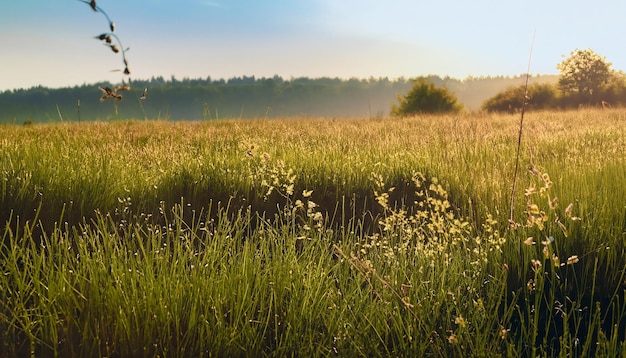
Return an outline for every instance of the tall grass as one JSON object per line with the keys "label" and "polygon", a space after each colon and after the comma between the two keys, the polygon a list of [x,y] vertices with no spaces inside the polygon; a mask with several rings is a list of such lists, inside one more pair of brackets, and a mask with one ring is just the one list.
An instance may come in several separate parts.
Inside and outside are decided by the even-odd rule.
{"label": "tall grass", "polygon": [[516,116],[494,115],[427,116],[402,119],[307,119],[195,122],[110,122],[2,127],[0,142],[0,193],[2,229],[0,344],[8,355],[206,356],[217,355],[367,355],[525,355],[625,355],[626,280],[624,247],[626,148],[622,111],[591,111],[534,113],[526,118],[521,162],[534,169],[519,177],[514,228],[508,223],[508,207],[518,130]]}

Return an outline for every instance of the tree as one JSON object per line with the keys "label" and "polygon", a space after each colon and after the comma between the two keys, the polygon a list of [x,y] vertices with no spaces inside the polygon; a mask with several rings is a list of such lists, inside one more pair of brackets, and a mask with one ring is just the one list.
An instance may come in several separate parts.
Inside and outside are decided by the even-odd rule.
{"label": "tree", "polygon": [[514,113],[521,110],[524,103],[524,97],[527,96],[526,109],[547,109],[553,106],[556,98],[556,89],[554,85],[548,84],[535,83],[526,88],[526,85],[512,86],[490,98],[482,104],[481,109],[488,112],[505,112]]}
{"label": "tree", "polygon": [[597,54],[590,49],[584,50],[577,49],[571,52],[570,56],[557,65],[557,69],[561,72],[559,80],[559,88],[565,94],[574,94],[578,95],[580,100],[590,103],[594,102],[595,96],[604,84],[608,83],[612,72],[610,68],[611,63],[607,62],[605,58]]}
{"label": "tree", "polygon": [[611,106],[622,106],[626,105],[626,74],[622,71],[612,71],[611,77],[608,82],[603,88],[601,100],[610,105]]}
{"label": "tree", "polygon": [[398,96],[399,104],[392,106],[391,114],[397,116],[403,116],[421,113],[438,113],[457,112],[462,109],[462,105],[458,104],[456,96],[446,88],[442,87],[438,87],[433,83],[422,77],[413,80],[413,88],[404,97]]}

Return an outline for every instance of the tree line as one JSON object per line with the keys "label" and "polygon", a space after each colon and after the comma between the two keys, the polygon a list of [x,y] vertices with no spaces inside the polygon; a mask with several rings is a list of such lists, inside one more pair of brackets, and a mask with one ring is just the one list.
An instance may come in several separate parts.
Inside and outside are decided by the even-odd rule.
{"label": "tree line", "polygon": [[[285,79],[279,76],[269,77],[244,76],[227,79],[197,78],[165,78],[161,76],[145,80],[134,80],[129,83],[131,90],[122,92],[123,101],[109,100],[100,103],[101,92],[98,87],[114,86],[109,83],[98,83],[62,88],[37,87],[0,92],[0,122],[14,123],[132,119],[202,120],[233,118],[271,118],[295,116],[324,117],[382,117],[388,115],[393,105],[413,87],[413,81],[405,78],[394,79],[384,78],[354,79],[326,78],[299,78]],[[466,109],[478,109],[484,100],[509,87],[523,82],[524,75],[510,77],[501,76],[489,77],[471,77],[461,80],[449,77],[429,76],[424,78],[437,85],[446,87],[455,94]],[[555,81],[555,76],[541,76],[533,79],[538,82]],[[144,90],[148,89],[145,100],[141,100]]]}

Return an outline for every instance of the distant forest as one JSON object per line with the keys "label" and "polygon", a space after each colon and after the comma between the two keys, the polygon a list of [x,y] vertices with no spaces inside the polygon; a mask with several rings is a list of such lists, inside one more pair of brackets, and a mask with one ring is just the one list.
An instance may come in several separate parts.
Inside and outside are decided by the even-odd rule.
{"label": "distant forest", "polygon": [[[132,80],[131,91],[120,92],[124,97],[123,101],[108,100],[100,103],[101,93],[97,86],[113,86],[107,82],[57,89],[38,87],[0,92],[0,123],[39,123],[44,122],[134,119],[199,120],[235,118],[270,118],[296,116],[321,117],[383,117],[388,115],[392,105],[397,102],[398,96],[406,94],[412,86],[411,80],[403,78],[391,80],[387,78],[353,79],[325,78],[301,78],[285,79],[281,77],[261,78],[246,76],[227,79],[186,79],[179,80],[172,76],[167,80],[162,77],[154,77],[149,80]],[[524,83],[525,75],[510,77],[469,77],[463,80],[448,77],[430,76],[426,78],[439,86],[444,86],[454,93],[466,110],[478,110],[484,101],[512,86],[518,86]],[[556,83],[559,77],[555,75],[544,75],[530,78],[535,83]],[[144,88],[147,88],[147,98],[140,101]]]}

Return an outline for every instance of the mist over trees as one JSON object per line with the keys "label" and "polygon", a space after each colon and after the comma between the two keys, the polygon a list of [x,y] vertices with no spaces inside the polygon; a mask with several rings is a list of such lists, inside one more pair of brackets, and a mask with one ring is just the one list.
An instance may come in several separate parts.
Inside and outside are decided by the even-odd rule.
{"label": "mist over trees", "polygon": [[[108,83],[98,83],[67,88],[53,89],[38,87],[25,90],[6,91],[0,94],[0,121],[21,123],[25,121],[40,122],[67,120],[75,121],[125,119],[201,120],[231,118],[268,118],[292,116],[329,116],[333,117],[356,116],[384,116],[399,93],[405,92],[411,83],[405,80],[371,79],[367,80],[326,78],[313,79],[301,78],[286,80],[277,76],[269,78],[257,78],[253,76],[236,77],[229,79],[177,79],[173,76],[169,79],[154,77],[149,80],[133,80],[130,91],[124,92],[122,101],[111,100],[100,102],[100,91],[97,86],[112,86]],[[140,101],[144,88],[147,88],[147,98]]]}
{"label": "mist over trees", "polygon": [[[108,100],[101,103],[99,86],[113,86],[109,83],[86,84],[79,86],[53,89],[41,86],[0,92],[0,123],[28,123],[130,119],[202,120],[237,118],[321,117],[386,117],[395,109],[399,110],[412,89],[416,80],[403,78],[396,79],[382,78],[357,79],[325,78],[295,78],[242,76],[228,79],[190,79],[164,78],[160,76],[145,80],[132,80],[132,90],[123,92],[124,101]],[[626,106],[626,73],[611,69],[611,63],[591,50],[576,50],[557,65],[561,75],[530,76],[526,97],[528,110],[567,109],[583,106],[610,107]],[[449,77],[427,76],[417,79],[437,88],[443,88],[457,98],[456,103],[468,111],[481,110],[489,112],[515,112],[521,109],[524,101],[526,74],[517,76],[469,77],[461,80]],[[147,98],[142,100],[144,89],[147,89]]]}
{"label": "mist over trees", "polygon": [[[389,115],[392,106],[398,103],[398,97],[406,95],[413,86],[412,79],[371,78],[367,79],[312,78],[296,78],[240,76],[227,79],[213,79],[209,77],[201,79],[172,78],[154,77],[148,80],[132,80],[132,90],[123,93],[123,101],[99,101],[101,93],[97,86],[113,86],[109,83],[97,83],[58,89],[37,87],[0,92],[0,122],[7,123],[77,121],[133,119],[203,120],[233,118],[272,118],[294,116],[325,117],[380,117]],[[524,83],[525,75],[511,77],[471,77],[461,80],[449,77],[429,76],[424,79],[440,87],[444,87],[456,95],[458,102],[468,110],[477,110],[485,100],[510,86]],[[533,76],[533,81],[556,83],[557,76]],[[148,88],[146,100],[139,100],[144,88]]]}

